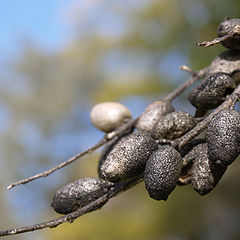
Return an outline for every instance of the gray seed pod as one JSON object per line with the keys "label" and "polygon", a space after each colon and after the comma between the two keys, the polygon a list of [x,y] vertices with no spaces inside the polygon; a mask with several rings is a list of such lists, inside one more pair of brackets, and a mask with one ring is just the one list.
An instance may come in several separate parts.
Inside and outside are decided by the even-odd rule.
{"label": "gray seed pod", "polygon": [[214,108],[218,106],[223,102],[225,97],[229,94],[232,93],[235,87],[235,82],[228,74],[220,72],[219,73],[215,73],[210,75],[197,87],[189,94],[188,99],[191,103],[194,106],[198,109],[210,109]]}
{"label": "gray seed pod", "polygon": [[167,200],[168,196],[175,188],[177,183],[180,176],[182,164],[182,159],[178,151],[168,145],[167,147],[162,147],[154,152],[147,161],[145,169],[144,176],[145,187],[150,197],[156,200]]}
{"label": "gray seed pod", "polygon": [[[235,51],[229,50],[222,53],[213,60],[210,65],[207,69],[207,73],[205,74],[209,75],[215,73],[222,72],[230,74],[231,76],[234,80],[237,85],[240,81],[240,76],[239,71],[237,75],[236,71],[240,69],[240,51]],[[235,73],[233,73],[234,71],[235,71]]]}
{"label": "gray seed pod", "polygon": [[95,105],[92,109],[90,115],[91,121],[94,126],[100,130],[104,132],[110,132],[120,126],[129,119],[131,119],[131,114],[128,108],[125,106],[119,103],[115,102],[105,102]]}
{"label": "gray seed pod", "polygon": [[105,194],[113,185],[112,183],[96,178],[84,178],[75,181],[63,187],[56,192],[53,198],[52,204],[51,205],[54,209],[57,212],[61,214],[67,214],[76,210],[79,208],[84,206],[95,200]]}
{"label": "gray seed pod", "polygon": [[192,168],[191,180],[193,188],[197,192],[201,195],[204,195],[210,192],[217,184],[220,180],[227,168],[216,164],[209,160],[208,154],[207,143],[202,143],[204,144],[200,144],[193,148],[193,150],[189,152],[189,156],[190,154],[194,160],[194,162]]}
{"label": "gray seed pod", "polygon": [[189,114],[190,113],[179,111],[175,112],[173,112],[166,115],[160,118],[160,119],[156,124],[153,129],[152,134],[155,139],[159,139],[163,138],[171,140],[180,137],[193,128],[197,123],[196,119]]}
{"label": "gray seed pod", "polygon": [[169,113],[174,111],[174,109],[170,102],[160,101],[155,101],[149,105],[141,115],[136,125],[137,129],[150,132],[151,133],[153,128],[160,118],[168,113]]}
{"label": "gray seed pod", "polygon": [[147,160],[154,150],[157,149],[157,145],[153,139],[148,133],[144,132],[136,132],[138,133],[133,133],[123,138],[118,142],[114,146],[110,152],[106,155],[106,159],[99,162],[99,173],[100,177],[109,181],[114,182],[119,182],[127,180],[137,176],[143,172]]}
{"label": "gray seed pod", "polygon": [[234,110],[229,109],[225,109],[214,116],[209,125],[207,131],[206,138],[208,146],[208,152],[210,159],[214,162],[223,166],[227,166],[231,164],[237,157],[240,153],[240,117],[239,113]]}
{"label": "gray seed pod", "polygon": [[222,37],[227,35],[231,35],[233,34],[235,35],[221,42],[224,47],[236,50],[239,50],[240,48],[240,30],[237,31],[238,33],[236,34],[236,29],[239,28],[240,28],[240,19],[236,18],[231,18],[233,19],[227,18],[218,26],[217,33],[218,31],[218,37]]}

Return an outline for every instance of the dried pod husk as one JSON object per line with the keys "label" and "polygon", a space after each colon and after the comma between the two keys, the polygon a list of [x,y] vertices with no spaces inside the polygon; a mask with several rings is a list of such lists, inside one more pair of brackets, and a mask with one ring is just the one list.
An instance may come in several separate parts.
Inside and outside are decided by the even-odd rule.
{"label": "dried pod husk", "polygon": [[217,185],[227,168],[228,167],[221,166],[216,164],[209,159],[207,143],[202,143],[193,148],[189,153],[193,159],[193,163],[191,177],[191,182],[194,189],[197,192],[201,195],[205,195],[207,194]]}
{"label": "dried pod husk", "polygon": [[225,109],[214,116],[210,122],[207,129],[206,138],[208,146],[208,153],[211,160],[216,163],[223,166],[228,166],[237,158],[240,153],[240,116],[238,112],[234,110],[229,109]]}
{"label": "dried pod husk", "polygon": [[156,101],[148,105],[148,106],[141,115],[136,125],[137,129],[150,132],[151,133],[153,129],[153,128],[160,118],[168,113],[173,112],[174,110],[174,109],[170,102],[166,101]]}
{"label": "dried pod husk", "polygon": [[191,103],[194,106],[198,109],[210,109],[218,107],[224,100],[227,95],[233,92],[233,91],[235,87],[235,83],[234,81],[229,74],[228,74],[220,72],[219,73],[215,73],[210,75],[198,86],[189,94],[188,99]]}
{"label": "dried pod husk", "polygon": [[156,200],[167,200],[168,196],[175,188],[177,183],[180,176],[182,165],[182,160],[181,156],[178,151],[168,145],[167,147],[161,147],[157,150],[153,152],[153,153],[148,160],[145,168],[144,177],[145,187],[150,197]]}
{"label": "dried pod husk", "polygon": [[157,149],[157,145],[153,138],[151,137],[149,133],[140,131],[135,133],[129,134],[128,136],[124,137],[112,147],[111,151],[107,152],[105,160],[104,157],[99,163],[98,171],[100,177],[109,181],[114,182],[118,182],[125,181],[129,179],[133,178],[143,173],[145,166],[147,160],[154,150]]}
{"label": "dried pod husk", "polygon": [[227,35],[232,36],[225,40],[221,41],[221,43],[224,47],[236,50],[240,50],[240,19],[236,18],[231,18],[233,19],[227,18],[218,26],[217,33],[218,31],[218,37],[223,37]]}
{"label": "dried pod husk", "polygon": [[107,133],[112,131],[123,124],[123,123],[132,118],[130,112],[128,108],[122,104],[115,102],[104,102],[96,105],[92,108],[90,115],[91,121],[94,126],[100,130]]}
{"label": "dried pod husk", "polygon": [[177,111],[168,114],[160,118],[160,119],[153,128],[152,135],[155,139],[162,139],[162,138],[171,140],[180,137],[193,128],[197,123],[196,119],[190,114],[186,112],[181,111]]}
{"label": "dried pod husk", "polygon": [[67,214],[76,210],[86,205],[104,195],[108,190],[114,186],[113,183],[100,179],[96,178],[84,178],[77,180],[61,188],[56,192],[53,198],[51,205],[54,209],[57,212],[61,214]]}
{"label": "dried pod husk", "polygon": [[197,138],[189,142],[180,152],[181,155],[183,159],[181,174],[181,175],[178,181],[178,185],[185,185],[191,183],[191,178],[193,162],[195,161],[196,155],[197,154],[199,154],[198,149],[199,148],[194,148],[198,145],[201,144],[206,143],[206,140]]}
{"label": "dried pod husk", "polygon": [[208,68],[207,67],[206,74],[209,75],[215,73],[221,72],[228,73],[234,80],[237,85],[240,81],[240,51],[227,50],[229,51],[225,51],[218,56],[213,60]]}

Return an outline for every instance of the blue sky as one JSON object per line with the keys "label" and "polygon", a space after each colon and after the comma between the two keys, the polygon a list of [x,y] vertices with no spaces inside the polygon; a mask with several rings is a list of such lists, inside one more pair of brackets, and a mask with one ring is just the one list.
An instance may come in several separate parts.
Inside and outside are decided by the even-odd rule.
{"label": "blue sky", "polygon": [[3,54],[12,54],[18,50],[19,45],[19,41],[26,39],[26,37],[35,42],[42,47],[49,49],[53,49],[64,43],[66,40],[68,35],[69,27],[63,20],[64,12],[69,6],[73,1],[61,0],[53,0],[49,1],[43,0],[39,1],[23,0],[25,1],[17,0],[1,0],[0,15],[0,52]]}

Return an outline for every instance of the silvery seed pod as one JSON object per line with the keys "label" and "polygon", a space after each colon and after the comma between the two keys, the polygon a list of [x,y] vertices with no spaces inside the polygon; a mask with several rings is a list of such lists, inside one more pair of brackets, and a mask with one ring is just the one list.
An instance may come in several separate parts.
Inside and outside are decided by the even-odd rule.
{"label": "silvery seed pod", "polygon": [[197,123],[196,119],[189,114],[190,113],[179,111],[175,112],[169,113],[168,114],[160,118],[159,120],[154,127],[152,132],[152,136],[156,139],[162,139],[162,138],[171,140],[180,137],[193,128]]}
{"label": "silvery seed pod", "polygon": [[229,109],[225,109],[214,116],[209,124],[207,129],[206,138],[208,146],[208,153],[211,160],[212,161],[223,166],[228,166],[237,158],[240,153],[240,116],[238,112],[234,110]]}
{"label": "silvery seed pod", "polygon": [[218,37],[222,37],[228,35],[233,35],[233,36],[221,42],[224,47],[236,50],[240,50],[240,19],[236,18],[231,18],[233,19],[227,18],[218,26],[217,33],[218,31]]}
{"label": "silvery seed pod", "polygon": [[107,133],[112,131],[120,126],[125,122],[130,119],[131,119],[131,114],[128,108],[125,106],[119,103],[115,102],[104,102],[96,105],[92,108],[90,115],[91,121],[94,126],[100,130]]}
{"label": "silvery seed pod", "polygon": [[150,132],[151,133],[153,128],[160,118],[168,113],[173,112],[174,110],[174,109],[170,102],[160,101],[156,101],[148,105],[148,106],[141,115],[136,125],[137,129]]}
{"label": "silvery seed pod", "polygon": [[157,145],[151,136],[146,132],[137,132],[127,135],[129,136],[124,137],[118,142],[113,147],[111,151],[107,154],[106,159],[99,162],[99,173],[100,177],[109,181],[114,182],[119,182],[128,180],[137,176],[143,172],[145,167],[146,162],[149,157],[156,148],[157,150]]}
{"label": "silvery seed pod", "polygon": [[210,75],[197,87],[189,94],[188,99],[191,103],[194,106],[198,109],[211,109],[217,107],[223,102],[225,98],[228,94],[232,93],[235,87],[235,83],[234,81],[229,75],[225,73],[219,72],[220,73],[215,73]]}
{"label": "silvery seed pod", "polygon": [[61,214],[67,214],[76,210],[79,208],[84,206],[97,199],[103,195],[112,187],[113,187],[113,183],[100,179],[96,178],[84,178],[75,181],[59,189],[55,194],[51,205],[54,209],[57,212]]}
{"label": "silvery seed pod", "polygon": [[101,168],[110,152],[112,151],[115,146],[120,140],[124,141],[124,138],[130,134],[130,130],[129,132],[127,132],[119,136],[116,136],[104,145],[104,147],[101,152],[100,157],[98,164],[98,174],[101,179],[102,173],[100,172],[102,172]]}
{"label": "silvery seed pod", "polygon": [[240,70],[240,51],[227,50],[229,51],[225,51],[218,56],[212,61],[210,65],[207,69],[206,71],[206,75],[209,75],[215,73],[221,72],[228,73],[234,80],[237,85],[240,81],[240,72],[237,70]]}
{"label": "silvery seed pod", "polygon": [[181,173],[182,163],[182,159],[178,151],[168,145],[167,147],[161,147],[157,150],[153,152],[153,153],[148,160],[145,168],[144,177],[145,187],[150,197],[156,200],[167,200],[168,196],[175,188]]}
{"label": "silvery seed pod", "polygon": [[204,195],[210,192],[217,184],[220,180],[227,168],[228,167],[221,166],[214,163],[209,159],[207,145],[206,143],[202,143],[204,144],[200,144],[193,148],[193,150],[188,154],[191,154],[194,159],[194,162],[192,168],[191,180],[193,188],[197,192],[201,195]]}

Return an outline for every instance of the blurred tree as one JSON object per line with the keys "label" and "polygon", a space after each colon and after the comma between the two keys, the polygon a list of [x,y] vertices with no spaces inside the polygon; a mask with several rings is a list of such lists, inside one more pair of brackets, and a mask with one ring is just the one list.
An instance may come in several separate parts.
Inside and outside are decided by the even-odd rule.
{"label": "blurred tree", "polygon": [[[33,43],[27,42],[22,46],[21,56],[11,60],[0,76],[0,131],[2,167],[1,176],[1,185],[5,186],[11,182],[31,175],[55,164],[95,143],[102,136],[90,126],[88,114],[92,105],[97,102],[108,100],[117,100],[128,104],[136,117],[151,100],[160,98],[189,76],[178,71],[178,65],[187,64],[197,70],[205,66],[224,49],[220,46],[207,49],[199,49],[193,44],[199,41],[211,39],[216,36],[216,28],[225,16],[239,17],[240,1],[230,0],[225,2],[188,0],[180,1],[175,0],[165,1],[137,1],[131,0],[126,5],[119,1],[93,1],[96,13],[82,18],[78,8],[73,7],[71,14],[76,36],[72,43],[57,52],[45,52]],[[203,198],[194,193],[190,186],[177,188],[166,203],[150,200],[141,185],[109,202],[101,211],[85,216],[71,225],[67,224],[52,230],[43,230],[45,239],[104,239],[189,239],[239,239],[240,233],[237,223],[240,219],[239,196],[236,190],[237,168],[239,163],[235,163],[213,193]],[[51,197],[54,191],[62,185],[80,177],[96,175],[97,154],[84,159],[80,166],[67,168],[58,173],[19,189],[3,195],[4,206],[11,206],[15,213],[2,209],[1,228],[5,228],[15,221],[22,226],[25,213],[31,223],[55,216],[53,212],[49,212]],[[186,102],[175,103],[178,108],[186,108]],[[141,106],[130,101],[134,95],[140,102]]]}

